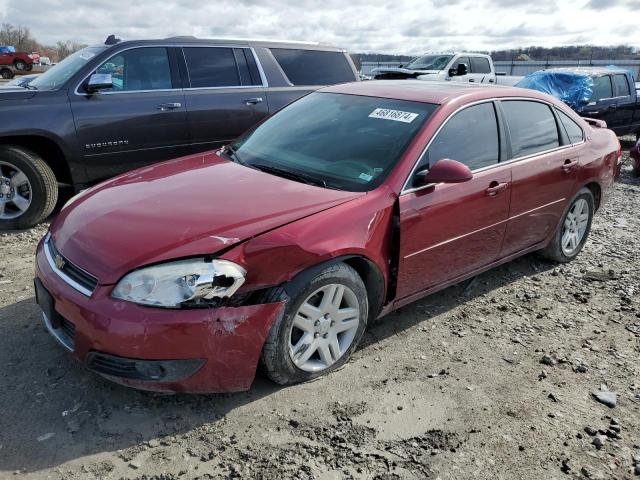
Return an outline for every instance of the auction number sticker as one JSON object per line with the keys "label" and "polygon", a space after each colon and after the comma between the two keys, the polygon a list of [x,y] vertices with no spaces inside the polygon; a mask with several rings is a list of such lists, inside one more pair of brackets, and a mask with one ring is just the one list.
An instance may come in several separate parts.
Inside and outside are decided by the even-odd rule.
{"label": "auction number sticker", "polygon": [[375,118],[391,120],[406,123],[411,123],[417,118],[419,114],[415,113],[408,112],[390,109],[376,108],[369,116],[369,118]]}

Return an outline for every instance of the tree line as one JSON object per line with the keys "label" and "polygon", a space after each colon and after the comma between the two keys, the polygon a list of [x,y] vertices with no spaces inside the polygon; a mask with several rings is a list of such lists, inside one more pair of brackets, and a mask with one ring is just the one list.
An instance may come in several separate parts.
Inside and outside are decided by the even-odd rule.
{"label": "tree line", "polygon": [[[470,50],[474,53],[490,54],[494,61],[521,61],[532,60],[543,61],[566,60],[607,60],[640,59],[640,51],[633,47],[625,45],[611,46],[576,45],[557,47],[540,47],[534,46],[516,49],[488,51]],[[355,53],[351,55],[355,63],[359,65],[363,62],[390,62],[407,63],[412,56],[374,53]]]}
{"label": "tree line", "polygon": [[37,52],[42,56],[48,57],[54,62],[58,62],[76,51],[85,47],[86,45],[73,41],[59,41],[54,45],[46,45],[39,42],[33,37],[28,27],[21,26],[17,26],[7,23],[3,23],[0,28],[0,46],[11,46],[15,47],[16,51],[31,53],[32,52]]}

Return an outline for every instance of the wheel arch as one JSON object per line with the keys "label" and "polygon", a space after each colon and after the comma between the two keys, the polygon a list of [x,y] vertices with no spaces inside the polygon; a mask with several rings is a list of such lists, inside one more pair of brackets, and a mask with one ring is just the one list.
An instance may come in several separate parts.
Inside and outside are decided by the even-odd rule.
{"label": "wheel arch", "polygon": [[0,145],[5,146],[12,146],[30,151],[40,156],[45,163],[50,167],[56,176],[56,180],[60,183],[72,185],[74,183],[66,155],[60,145],[54,139],[39,135],[17,135],[11,136],[0,137]]}
{"label": "wheel arch", "polygon": [[586,184],[583,188],[589,189],[594,197],[595,211],[598,211],[601,203],[602,195],[602,188],[599,183],[595,182],[591,182]]}
{"label": "wheel arch", "polygon": [[329,266],[339,263],[344,263],[354,269],[361,278],[366,287],[369,306],[369,319],[372,320],[376,318],[380,312],[384,303],[385,295],[385,282],[383,273],[373,261],[365,256],[360,254],[346,254],[319,263],[309,267],[297,274],[283,285],[284,289],[291,299],[299,291],[317,274]]}

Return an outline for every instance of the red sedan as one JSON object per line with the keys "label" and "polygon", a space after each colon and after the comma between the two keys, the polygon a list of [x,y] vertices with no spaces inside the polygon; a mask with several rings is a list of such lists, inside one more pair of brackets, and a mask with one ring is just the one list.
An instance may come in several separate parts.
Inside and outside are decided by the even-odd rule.
{"label": "red sedan", "polygon": [[288,384],[308,380],[341,367],[355,350],[368,322],[417,299],[536,249],[559,263],[575,259],[587,239],[593,217],[618,173],[621,154],[618,138],[598,121],[585,121],[560,102],[533,90],[414,81],[375,81],[329,87],[298,100],[220,151],[190,156],[128,173],[81,193],[64,208],[37,249],[35,291],[50,333],[90,370],[123,384],[145,389],[200,392],[235,391],[250,388],[259,361],[275,383]]}

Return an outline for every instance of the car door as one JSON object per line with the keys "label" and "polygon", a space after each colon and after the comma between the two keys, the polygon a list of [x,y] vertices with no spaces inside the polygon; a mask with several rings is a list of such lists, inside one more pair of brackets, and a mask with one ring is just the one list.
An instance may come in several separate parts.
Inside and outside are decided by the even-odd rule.
{"label": "car door", "polygon": [[225,144],[239,136],[264,118],[269,112],[263,82],[258,70],[255,57],[251,49],[216,46],[190,46],[182,48],[190,87],[185,89],[189,131],[194,151],[209,150]]}
{"label": "car door", "polygon": [[484,57],[470,57],[470,63],[471,73],[469,76],[469,82],[482,83],[493,83],[493,78],[491,74],[491,67],[488,58]]}
{"label": "car door", "polygon": [[511,206],[503,246],[500,256],[505,257],[540,244],[556,229],[573,192],[579,167],[579,145],[583,140],[582,130],[570,117],[558,111],[571,131],[574,138],[574,145],[567,138],[566,129],[562,123],[558,124],[553,107],[545,103],[527,100],[502,100],[500,105],[504,118],[510,144],[512,172]]}
{"label": "car door", "polygon": [[448,78],[452,81],[463,82],[467,82],[471,79],[471,74],[470,57],[460,57],[455,60],[450,69],[456,70],[460,64],[465,64],[467,68],[467,75],[455,75]]}
{"label": "car door", "polygon": [[633,132],[632,126],[633,120],[633,116],[636,106],[626,74],[614,74],[612,77],[615,99],[617,104],[613,120],[612,127],[618,129],[619,134],[629,132]]}
{"label": "car door", "polygon": [[131,48],[116,53],[97,68],[93,73],[111,74],[114,88],[87,95],[84,85],[88,78],[72,92],[68,93],[74,117],[78,141],[82,150],[88,178],[93,181],[103,179],[145,165],[177,157],[190,152],[184,97],[179,81],[176,63],[172,62],[169,49],[161,46]]}
{"label": "car door", "polygon": [[465,183],[451,184],[441,184],[411,189],[411,178],[399,198],[400,220],[400,254],[397,297],[401,298],[451,282],[494,261],[498,256],[504,233],[509,210],[510,199],[511,165],[499,163],[502,148],[494,103],[486,102],[465,108],[448,119],[430,143],[414,172],[418,172],[444,158],[456,160],[466,164],[473,172],[473,178]]}
{"label": "car door", "polygon": [[594,77],[593,78],[594,85],[592,86],[593,92],[589,102],[580,113],[582,116],[600,119],[605,121],[608,126],[612,126],[615,122],[616,111],[617,107],[617,101],[614,97],[614,93],[611,75],[603,75]]}

